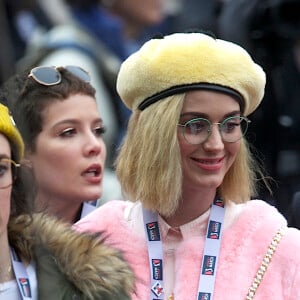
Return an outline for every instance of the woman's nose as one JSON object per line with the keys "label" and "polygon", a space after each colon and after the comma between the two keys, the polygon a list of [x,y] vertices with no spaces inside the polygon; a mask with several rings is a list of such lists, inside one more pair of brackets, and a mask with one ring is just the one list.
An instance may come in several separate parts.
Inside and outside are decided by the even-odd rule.
{"label": "woman's nose", "polygon": [[102,152],[103,151],[105,151],[105,146],[104,142],[101,137],[96,136],[92,133],[90,134],[88,134],[85,145],[84,150],[84,151],[86,155],[90,155],[92,154],[96,155]]}
{"label": "woman's nose", "polygon": [[211,131],[208,138],[207,139],[203,144],[204,148],[208,150],[221,150],[224,148],[224,144],[223,142],[221,133],[218,124],[212,124],[211,129]]}

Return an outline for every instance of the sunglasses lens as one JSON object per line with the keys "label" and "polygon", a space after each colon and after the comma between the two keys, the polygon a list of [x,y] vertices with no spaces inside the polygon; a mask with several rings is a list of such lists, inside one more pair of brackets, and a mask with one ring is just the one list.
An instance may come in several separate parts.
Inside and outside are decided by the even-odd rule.
{"label": "sunglasses lens", "polygon": [[65,69],[72,73],[74,75],[78,77],[82,80],[86,82],[90,82],[90,77],[88,73],[83,69],[77,66],[66,66]]}
{"label": "sunglasses lens", "polygon": [[61,80],[61,76],[59,72],[54,68],[50,67],[36,67],[38,68],[34,68],[31,72],[32,77],[33,76],[35,80],[41,84],[48,85],[53,85],[58,84]]}

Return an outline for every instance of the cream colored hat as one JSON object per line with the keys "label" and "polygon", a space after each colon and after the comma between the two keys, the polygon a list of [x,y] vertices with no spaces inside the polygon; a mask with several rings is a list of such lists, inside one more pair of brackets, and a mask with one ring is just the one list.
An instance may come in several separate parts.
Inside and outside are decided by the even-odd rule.
{"label": "cream colored hat", "polygon": [[257,108],[263,98],[266,81],[266,75],[262,68],[254,62],[246,50],[233,43],[215,38],[202,33],[176,33],[160,38],[152,39],[145,43],[142,47],[123,62],[120,69],[117,80],[117,90],[124,104],[132,110],[138,109],[142,110],[154,103],[169,96],[195,89],[204,89],[220,91],[229,94],[237,99],[240,103],[243,115],[247,116]]}
{"label": "cream colored hat", "polygon": [[18,163],[23,156],[24,152],[24,146],[22,138],[17,128],[16,127],[12,117],[9,112],[8,108],[2,104],[0,102],[0,133],[7,137],[12,146],[12,151],[15,156],[14,158]]}

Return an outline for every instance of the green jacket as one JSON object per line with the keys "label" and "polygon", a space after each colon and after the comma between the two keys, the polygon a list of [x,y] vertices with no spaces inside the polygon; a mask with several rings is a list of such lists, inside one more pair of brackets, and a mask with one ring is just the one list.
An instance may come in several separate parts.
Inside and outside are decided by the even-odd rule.
{"label": "green jacket", "polygon": [[22,241],[29,241],[31,252],[36,266],[38,285],[38,298],[41,300],[75,300],[79,299],[86,300],[130,300],[130,295],[133,289],[133,274],[119,251],[104,244],[99,235],[85,234],[76,232],[67,224],[63,223],[55,218],[39,214],[35,214],[30,225],[25,227],[20,234],[23,236]]}

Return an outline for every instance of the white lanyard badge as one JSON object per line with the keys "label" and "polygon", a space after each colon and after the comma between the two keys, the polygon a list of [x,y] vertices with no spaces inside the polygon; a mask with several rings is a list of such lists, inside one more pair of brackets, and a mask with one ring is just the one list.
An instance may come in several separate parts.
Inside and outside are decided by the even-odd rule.
{"label": "white lanyard badge", "polygon": [[[225,208],[223,200],[215,199],[211,207],[210,217],[209,217],[207,229],[205,245],[202,260],[198,289],[197,300],[212,300],[213,296],[216,273],[221,241],[223,225],[225,213]],[[150,300],[155,300],[164,299],[163,272],[163,256],[162,243],[158,223],[158,218],[156,213],[147,210],[143,208],[143,217],[148,246],[149,262],[151,274]]]}

